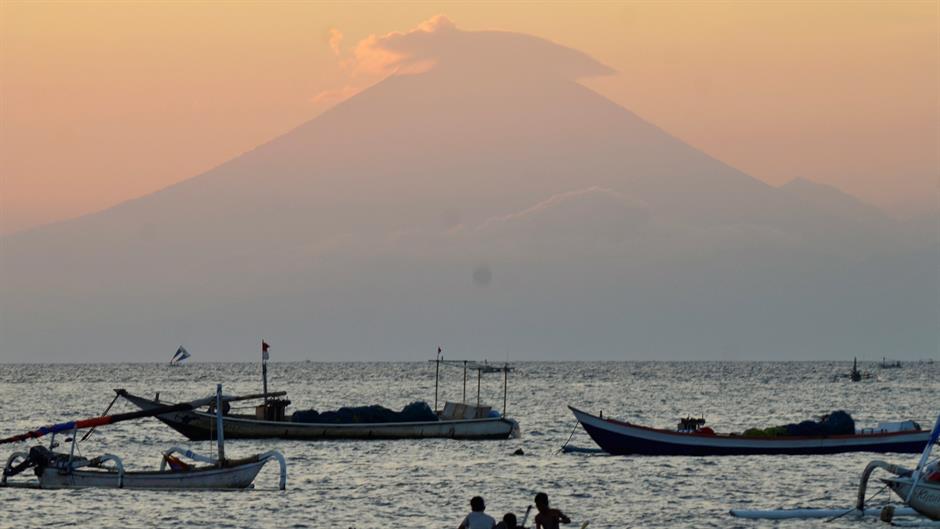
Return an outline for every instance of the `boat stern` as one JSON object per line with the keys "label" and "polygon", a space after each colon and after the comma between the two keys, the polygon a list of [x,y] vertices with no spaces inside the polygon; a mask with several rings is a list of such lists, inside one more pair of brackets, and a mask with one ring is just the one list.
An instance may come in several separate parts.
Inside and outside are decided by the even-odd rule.
{"label": "boat stern", "polygon": [[510,439],[517,439],[521,437],[521,431],[519,423],[517,420],[510,418],[504,418],[504,420],[511,424],[511,430],[509,436]]}

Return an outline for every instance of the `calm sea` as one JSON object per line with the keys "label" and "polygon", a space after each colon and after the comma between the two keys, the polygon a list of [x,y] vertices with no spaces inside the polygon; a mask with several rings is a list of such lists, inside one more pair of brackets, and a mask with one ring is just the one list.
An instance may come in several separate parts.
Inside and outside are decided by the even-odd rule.
{"label": "calm sea", "polygon": [[[876,457],[903,464],[915,465],[916,456],[857,454],[818,457],[764,456],[709,458],[671,457],[616,457],[599,454],[559,454],[575,423],[566,404],[639,423],[672,428],[680,415],[703,415],[718,432],[804,420],[839,408],[850,412],[860,424],[912,418],[928,428],[940,410],[940,366],[910,363],[899,369],[882,370],[873,364],[861,366],[877,376],[864,382],[832,381],[832,375],[849,371],[849,363],[686,363],[568,363],[521,363],[510,379],[508,414],[521,422],[522,438],[504,441],[232,441],[225,447],[230,458],[276,448],[289,459],[288,491],[277,491],[277,465],[264,468],[253,490],[234,492],[158,492],[122,490],[49,491],[0,489],[0,527],[325,528],[456,527],[468,510],[470,496],[484,495],[489,514],[522,513],[537,491],[543,491],[576,522],[590,519],[592,527],[817,527],[820,521],[755,522],[730,519],[729,508],[840,507],[852,505],[859,475],[867,462]],[[179,368],[149,364],[51,365],[0,365],[0,438],[50,423],[100,414],[119,387],[148,396],[160,391],[162,400],[189,400],[209,394],[220,381],[228,394],[261,391],[259,364],[192,364]],[[271,390],[286,390],[295,408],[333,409],[345,405],[382,404],[396,409],[416,400],[434,400],[433,365],[425,363],[271,363]],[[108,452],[122,456],[128,469],[158,467],[162,450],[175,445],[210,453],[211,443],[192,443],[152,418],[103,428],[80,446],[88,457]],[[461,400],[463,371],[442,367],[441,399]],[[483,378],[482,400],[499,408],[502,404],[502,376],[490,375]],[[826,527],[861,527],[881,522],[839,519]],[[594,445],[580,429],[570,443],[584,448]],[[131,411],[132,405],[119,401],[114,411]],[[2,458],[19,446],[2,445]],[[475,400],[475,381],[471,381],[468,400]],[[511,455],[521,447],[525,456]]]}

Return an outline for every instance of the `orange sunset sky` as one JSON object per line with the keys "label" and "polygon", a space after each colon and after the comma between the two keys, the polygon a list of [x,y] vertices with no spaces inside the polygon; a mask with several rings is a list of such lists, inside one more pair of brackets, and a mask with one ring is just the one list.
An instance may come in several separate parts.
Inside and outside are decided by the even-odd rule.
{"label": "orange sunset sky", "polygon": [[499,29],[535,35],[581,50],[617,71],[615,75],[585,80],[586,85],[700,149],[769,183],[780,184],[798,177],[831,184],[902,218],[932,210],[938,205],[939,2],[854,2],[474,3],[27,2],[0,0],[0,235],[103,209],[200,173],[289,130],[388,74],[381,65],[355,59],[358,44],[371,36],[408,30],[441,13],[462,29]]}

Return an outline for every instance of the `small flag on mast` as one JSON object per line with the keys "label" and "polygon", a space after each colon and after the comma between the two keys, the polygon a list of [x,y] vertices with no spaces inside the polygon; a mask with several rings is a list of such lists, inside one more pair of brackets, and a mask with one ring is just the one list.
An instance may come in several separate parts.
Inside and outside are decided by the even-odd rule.
{"label": "small flag on mast", "polygon": [[263,340],[262,339],[261,345],[262,357],[263,361],[265,361],[269,360],[269,351],[270,345],[268,344]]}

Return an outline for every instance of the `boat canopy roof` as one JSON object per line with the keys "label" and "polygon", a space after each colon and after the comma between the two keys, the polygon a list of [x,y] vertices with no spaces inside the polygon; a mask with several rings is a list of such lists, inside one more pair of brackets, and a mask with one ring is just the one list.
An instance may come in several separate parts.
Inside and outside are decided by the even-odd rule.
{"label": "boat canopy roof", "polygon": [[[442,365],[446,365],[463,368],[471,370],[479,371],[483,373],[500,373],[506,371],[512,372],[515,369],[507,363],[500,365],[489,364],[485,361],[482,362],[469,360],[447,360],[441,359],[440,362]],[[431,360],[430,362],[435,362],[435,360]]]}

